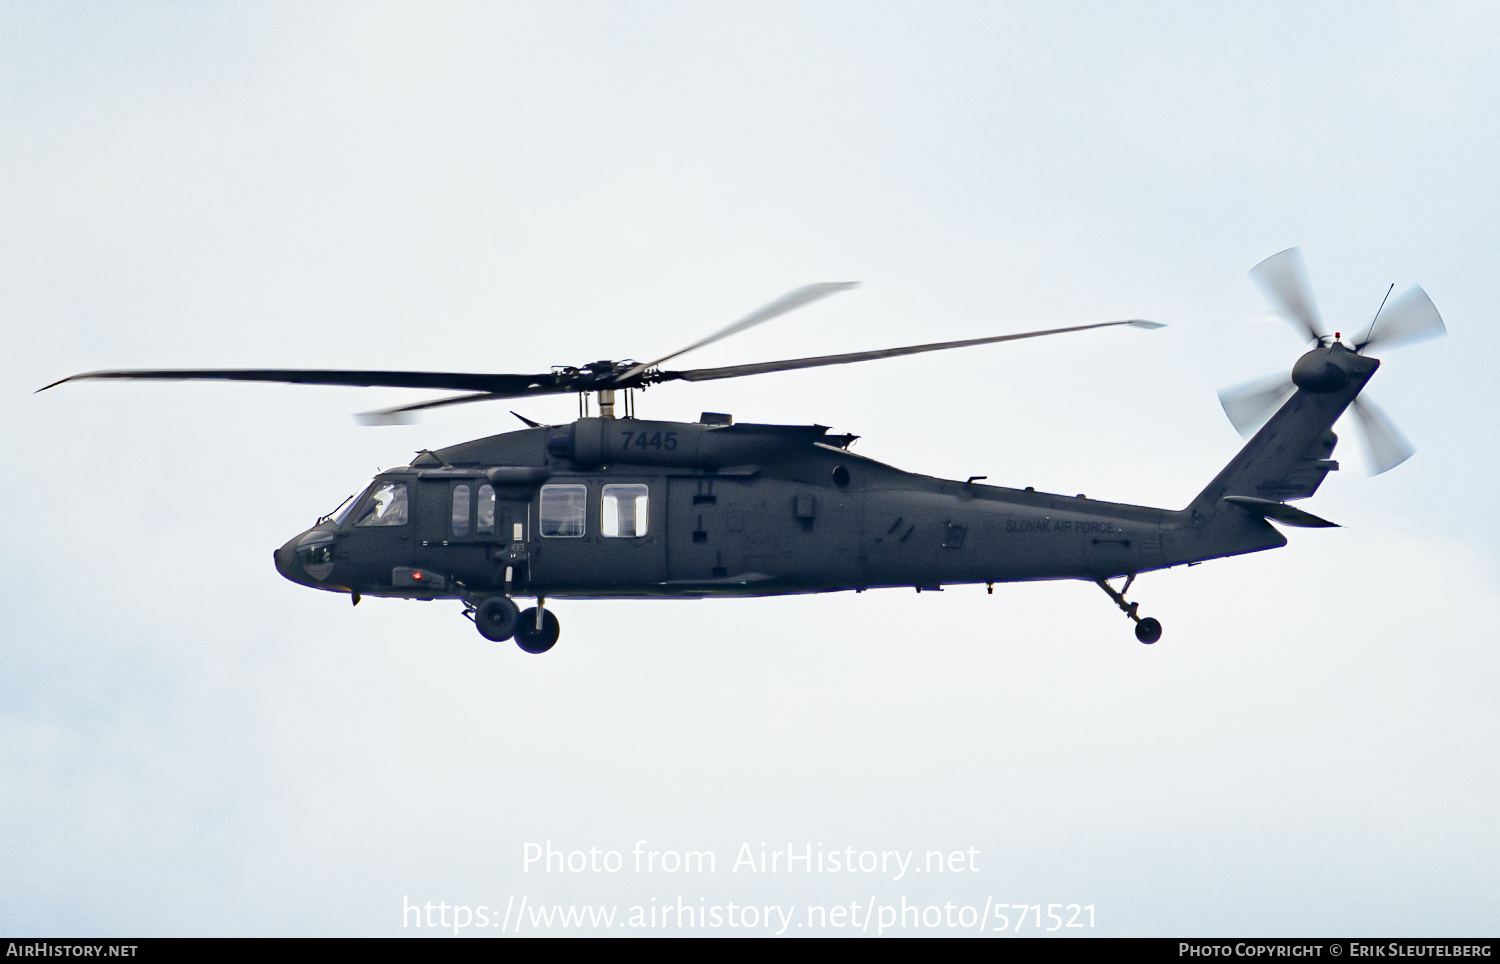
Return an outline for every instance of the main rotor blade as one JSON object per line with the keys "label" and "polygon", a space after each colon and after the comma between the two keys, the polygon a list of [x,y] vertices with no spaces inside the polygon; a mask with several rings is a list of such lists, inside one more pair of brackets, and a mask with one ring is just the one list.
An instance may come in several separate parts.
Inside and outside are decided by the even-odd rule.
{"label": "main rotor blade", "polygon": [[690,381],[702,381],[867,361],[933,351],[995,343],[1091,329],[1123,325],[1149,329],[1166,327],[1159,323],[1142,320],[1126,320],[980,338],[896,348],[715,368],[662,373],[662,381],[678,379]]}
{"label": "main rotor blade", "polygon": [[1366,342],[1356,347],[1357,352],[1369,349],[1395,347],[1445,335],[1446,329],[1439,313],[1429,297],[1420,286],[1414,286],[1389,305],[1378,317],[1373,332]]}
{"label": "main rotor blade", "polygon": [[572,390],[561,386],[555,374],[475,374],[465,373],[353,370],[249,369],[172,369],[168,370],[119,370],[82,373],[58,380],[37,391],[42,391],[70,381],[90,379],[221,380],[351,386],[442,389],[501,393],[519,395]]}
{"label": "main rotor blade", "polygon": [[1301,327],[1309,340],[1316,341],[1322,337],[1321,323],[1299,248],[1293,247],[1271,256],[1251,269],[1250,275],[1267,297],[1289,321]]}
{"label": "main rotor blade", "polygon": [[1400,432],[1389,418],[1378,406],[1361,396],[1355,399],[1352,409],[1361,427],[1370,461],[1370,475],[1378,475],[1402,463],[1414,454],[1415,448]]}
{"label": "main rotor blade", "polygon": [[1243,437],[1250,438],[1296,390],[1289,372],[1264,378],[1221,390],[1219,396],[1222,405],[1232,424]]}
{"label": "main rotor blade", "polygon": [[855,287],[857,282],[826,282],[806,285],[786,294],[736,322],[680,350],[647,363],[638,364],[620,375],[617,380],[624,380],[679,356],[755,326],[835,293]]}
{"label": "main rotor blade", "polygon": [[386,409],[359,413],[355,417],[360,424],[373,426],[407,424],[414,421],[410,414],[422,410],[472,402],[516,397],[506,393],[475,393],[410,404]]}

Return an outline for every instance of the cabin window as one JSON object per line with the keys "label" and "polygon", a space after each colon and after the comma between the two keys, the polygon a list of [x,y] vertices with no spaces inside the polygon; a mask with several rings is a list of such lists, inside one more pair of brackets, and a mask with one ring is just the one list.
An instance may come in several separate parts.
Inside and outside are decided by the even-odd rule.
{"label": "cabin window", "polygon": [[466,484],[461,484],[454,487],[452,494],[452,509],[451,513],[452,533],[455,537],[467,536],[469,529],[469,520],[471,487]]}
{"label": "cabin window", "polygon": [[478,490],[477,513],[477,533],[483,535],[493,534],[495,530],[495,493],[492,486],[486,484],[480,486]]}
{"label": "cabin window", "polygon": [[408,520],[408,509],[407,486],[403,483],[384,482],[376,486],[356,524],[363,527],[376,526],[396,526],[405,525]]}
{"label": "cabin window", "polygon": [[549,538],[571,538],[584,536],[586,528],[586,509],[587,487],[582,484],[554,484],[541,487],[539,510],[540,535]]}
{"label": "cabin window", "polygon": [[602,496],[601,531],[603,536],[625,538],[646,536],[648,529],[648,515],[649,493],[648,486],[644,484],[611,484],[603,487]]}

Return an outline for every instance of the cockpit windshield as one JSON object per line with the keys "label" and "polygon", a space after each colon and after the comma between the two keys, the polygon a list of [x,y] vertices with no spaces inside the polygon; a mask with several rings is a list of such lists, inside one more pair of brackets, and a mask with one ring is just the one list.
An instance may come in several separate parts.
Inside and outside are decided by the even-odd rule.
{"label": "cockpit windshield", "polygon": [[339,509],[332,514],[331,518],[336,528],[341,528],[356,506],[360,504],[361,499],[354,496],[350,496]]}
{"label": "cockpit windshield", "polygon": [[365,502],[364,507],[355,525],[360,527],[375,526],[396,526],[405,525],[408,520],[407,486],[403,483],[382,482],[377,484]]}

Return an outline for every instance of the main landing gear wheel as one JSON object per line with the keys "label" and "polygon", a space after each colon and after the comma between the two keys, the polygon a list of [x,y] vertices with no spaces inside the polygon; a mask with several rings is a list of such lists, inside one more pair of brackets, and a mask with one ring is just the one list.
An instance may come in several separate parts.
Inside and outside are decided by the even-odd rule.
{"label": "main landing gear wheel", "polygon": [[473,619],[480,634],[490,641],[500,642],[510,639],[515,634],[520,618],[518,607],[511,599],[505,596],[490,596],[481,601],[474,611]]}
{"label": "main landing gear wheel", "polygon": [[1096,580],[1096,584],[1107,593],[1119,608],[1131,619],[1136,622],[1135,633],[1137,639],[1144,644],[1154,644],[1162,637],[1162,625],[1157,619],[1150,617],[1141,618],[1137,613],[1139,602],[1127,602],[1125,596],[1134,580],[1135,575],[1128,575],[1121,589],[1117,590],[1104,579]]}
{"label": "main landing gear wheel", "polygon": [[560,632],[560,623],[551,610],[541,609],[541,629],[537,629],[538,608],[533,607],[521,612],[514,634],[514,640],[523,651],[532,654],[544,653],[551,649],[557,640]]}

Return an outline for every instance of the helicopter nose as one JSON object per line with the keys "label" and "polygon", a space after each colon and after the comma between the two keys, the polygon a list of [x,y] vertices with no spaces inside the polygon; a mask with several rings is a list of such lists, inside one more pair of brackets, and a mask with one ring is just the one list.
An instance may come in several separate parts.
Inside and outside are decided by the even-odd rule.
{"label": "helicopter nose", "polygon": [[300,578],[295,567],[295,549],[299,540],[303,537],[304,533],[300,533],[282,546],[274,551],[273,556],[277,571],[287,580],[304,585],[308,583],[305,577]]}
{"label": "helicopter nose", "polygon": [[329,578],[335,567],[335,544],[337,537],[330,529],[319,526],[304,532],[290,540],[274,553],[276,567],[283,577],[300,585],[318,587]]}

